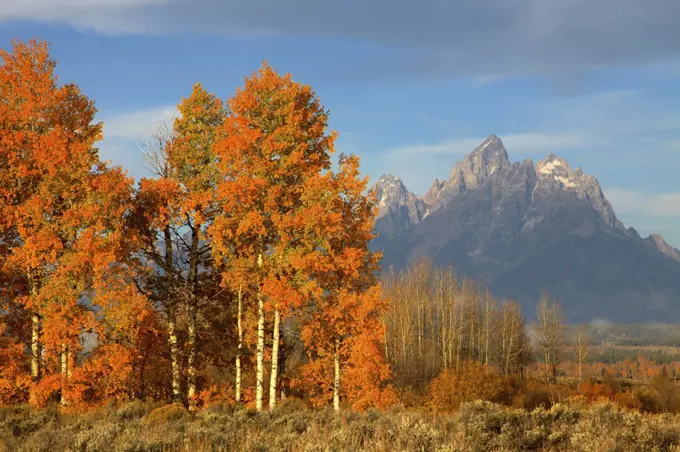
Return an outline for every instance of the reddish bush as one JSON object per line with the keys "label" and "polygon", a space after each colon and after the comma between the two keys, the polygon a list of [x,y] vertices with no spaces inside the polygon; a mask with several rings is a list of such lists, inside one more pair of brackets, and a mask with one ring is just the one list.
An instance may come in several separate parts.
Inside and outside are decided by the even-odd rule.
{"label": "reddish bush", "polygon": [[599,399],[604,398],[611,400],[613,400],[614,396],[614,391],[611,386],[606,384],[594,382],[589,380],[590,381],[585,381],[579,384],[577,389],[579,394],[587,398],[588,402],[593,402]]}
{"label": "reddish bush", "polygon": [[492,368],[474,363],[464,363],[458,371],[446,370],[432,381],[429,392],[430,405],[440,412],[447,412],[457,409],[461,403],[478,400],[497,401],[507,392],[507,386],[503,378],[498,375]]}

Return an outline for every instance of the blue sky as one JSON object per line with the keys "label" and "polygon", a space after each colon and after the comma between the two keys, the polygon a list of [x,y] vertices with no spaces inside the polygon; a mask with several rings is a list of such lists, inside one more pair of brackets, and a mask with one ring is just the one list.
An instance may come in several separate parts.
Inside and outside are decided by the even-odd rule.
{"label": "blue sky", "polygon": [[239,0],[3,0],[0,4],[0,46],[8,47],[12,38],[50,40],[62,82],[76,82],[96,103],[105,126],[105,139],[100,145],[102,156],[126,167],[136,178],[145,174],[140,146],[159,121],[170,118],[179,99],[198,81],[225,99],[266,59],[280,72],[290,72],[296,80],[311,84],[331,113],[331,126],[340,132],[339,151],[360,154],[363,169],[374,180],[387,171],[401,177],[413,192],[423,194],[435,177],[446,178],[453,164],[491,133],[501,136],[512,160],[540,159],[552,151],[597,177],[621,219],[644,235],[658,231],[675,247],[680,247],[680,14],[676,0],[514,0],[406,1]]}

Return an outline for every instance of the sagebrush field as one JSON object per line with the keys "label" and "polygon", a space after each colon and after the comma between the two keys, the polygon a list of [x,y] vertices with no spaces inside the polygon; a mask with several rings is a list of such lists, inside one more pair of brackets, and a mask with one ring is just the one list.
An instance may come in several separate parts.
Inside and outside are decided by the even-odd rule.
{"label": "sagebrush field", "polygon": [[0,436],[4,450],[39,451],[139,451],[143,450],[174,451],[487,451],[549,450],[554,451],[676,451],[680,440],[680,417],[676,415],[644,415],[633,411],[621,410],[612,404],[604,402],[588,407],[574,402],[529,411],[509,408],[486,402],[465,403],[455,415],[439,415],[396,408],[386,412],[370,411],[362,414],[347,412],[338,415],[330,409],[309,410],[295,402],[285,404],[273,414],[218,405],[210,406],[196,414],[191,414],[182,406],[153,407],[137,402],[104,408],[84,414],[64,415],[55,410],[32,410],[24,406],[0,409]]}

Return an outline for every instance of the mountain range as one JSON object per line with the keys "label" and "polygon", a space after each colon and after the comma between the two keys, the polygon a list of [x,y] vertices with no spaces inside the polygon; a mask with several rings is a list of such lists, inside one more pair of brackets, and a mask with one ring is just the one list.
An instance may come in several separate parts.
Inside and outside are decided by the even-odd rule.
{"label": "mountain range", "polygon": [[403,269],[412,261],[425,257],[439,265],[453,267],[459,275],[472,277],[500,298],[516,300],[521,304],[528,318],[532,317],[539,299],[544,292],[561,303],[566,319],[571,322],[589,322],[595,319],[620,323],[659,322],[680,322],[680,251],[672,247],[658,234],[643,239],[635,229],[625,227],[606,198],[597,179],[552,153],[539,161],[511,162],[501,139],[491,134],[474,151],[453,167],[447,180],[435,180],[427,193],[421,197],[410,192],[399,178],[388,174],[381,176],[375,186],[379,209],[375,228],[378,235],[371,246],[383,251],[383,268]]}

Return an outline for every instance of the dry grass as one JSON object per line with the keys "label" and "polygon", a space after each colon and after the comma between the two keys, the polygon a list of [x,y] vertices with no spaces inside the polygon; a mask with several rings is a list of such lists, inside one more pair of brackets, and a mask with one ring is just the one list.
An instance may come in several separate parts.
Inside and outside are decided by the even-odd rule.
{"label": "dry grass", "polygon": [[191,416],[177,407],[154,410],[138,402],[76,415],[64,415],[55,410],[32,410],[25,407],[0,408],[0,450],[19,451],[291,451],[485,451],[493,450],[620,451],[680,450],[680,415],[646,415],[631,411],[622,411],[608,403],[587,407],[574,401],[547,409],[540,408],[531,412],[508,408],[486,402],[465,403],[456,415],[436,416],[432,413],[409,411],[397,408],[385,413],[372,411],[362,414],[347,412],[337,415],[330,410],[310,410],[285,406],[274,413],[259,414],[252,410],[216,405]]}

